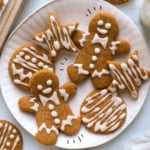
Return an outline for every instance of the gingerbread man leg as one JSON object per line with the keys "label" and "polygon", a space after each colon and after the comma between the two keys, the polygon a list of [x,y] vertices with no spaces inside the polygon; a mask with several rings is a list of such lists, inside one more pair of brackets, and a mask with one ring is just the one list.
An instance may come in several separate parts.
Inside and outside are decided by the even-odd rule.
{"label": "gingerbread man leg", "polygon": [[39,127],[38,132],[36,134],[36,136],[35,136],[38,141],[44,144],[48,145],[52,145],[56,143],[58,136],[59,133],[56,127],[54,126],[52,126],[48,127],[46,123],[43,122]]}
{"label": "gingerbread man leg", "polygon": [[92,82],[95,88],[99,89],[100,88],[104,88],[108,86],[112,81],[112,79],[110,75],[110,71],[106,68],[105,70],[104,68],[100,70],[101,71],[96,70],[95,69],[91,75],[92,81]]}
{"label": "gingerbread man leg", "polygon": [[79,83],[85,80],[86,79],[88,74],[89,74],[88,71],[83,68],[83,64],[74,64],[69,66],[68,65],[67,71],[68,69],[68,74],[70,78],[73,82]]}
{"label": "gingerbread man leg", "polygon": [[[51,145],[55,144],[59,135],[59,127],[57,122],[56,122],[57,120],[60,121],[56,118],[57,112],[53,109],[52,108],[54,107],[53,103],[49,103],[48,107],[40,107],[38,112],[36,114],[36,119],[38,127],[38,130],[35,136],[38,141],[42,143],[47,145]],[[55,121],[56,123],[54,123]]]}
{"label": "gingerbread man leg", "polygon": [[63,105],[63,109],[62,107],[57,108],[59,109],[59,112],[64,112],[59,114],[59,119],[61,120],[60,129],[60,130],[66,134],[67,135],[72,135],[76,133],[77,133],[80,128],[81,120],[79,117],[75,116],[71,110],[71,109],[67,103],[66,105],[65,101],[62,105]]}
{"label": "gingerbread man leg", "polygon": [[[89,54],[88,53],[90,53],[90,51],[87,52],[81,49],[81,50],[74,63],[74,64],[71,65],[67,67],[68,74],[70,78],[73,82],[79,83],[84,81],[90,73],[89,68],[90,63],[91,65],[91,61],[89,57],[86,57],[91,54]],[[86,52],[87,54],[86,56],[85,54]]]}

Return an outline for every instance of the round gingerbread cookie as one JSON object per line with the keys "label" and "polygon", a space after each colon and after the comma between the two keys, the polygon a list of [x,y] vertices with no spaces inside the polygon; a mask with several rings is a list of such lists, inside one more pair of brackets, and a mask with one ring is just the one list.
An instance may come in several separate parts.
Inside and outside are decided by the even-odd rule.
{"label": "round gingerbread cookie", "polygon": [[105,89],[101,90],[95,90],[88,94],[86,98],[84,100],[81,106],[80,114],[84,125],[88,130],[94,133],[103,134],[108,134],[116,130],[122,126],[125,121],[127,114],[126,106],[124,101],[117,93],[113,93],[107,90],[108,89]]}
{"label": "round gingerbread cookie", "polygon": [[30,45],[25,45],[17,49],[13,54],[9,62],[9,73],[12,80],[15,85],[20,88],[24,90],[29,90],[29,80],[33,74],[39,70],[44,69],[50,70],[53,71],[54,69],[54,65],[52,61],[50,60],[48,51],[43,48],[40,46],[29,44]]}
{"label": "round gingerbread cookie", "polygon": [[5,120],[0,120],[0,150],[22,150],[23,142],[23,140],[20,132],[17,128],[16,126],[9,122]]}
{"label": "round gingerbread cookie", "polygon": [[105,0],[107,1],[114,4],[122,4],[128,2],[130,0]]}

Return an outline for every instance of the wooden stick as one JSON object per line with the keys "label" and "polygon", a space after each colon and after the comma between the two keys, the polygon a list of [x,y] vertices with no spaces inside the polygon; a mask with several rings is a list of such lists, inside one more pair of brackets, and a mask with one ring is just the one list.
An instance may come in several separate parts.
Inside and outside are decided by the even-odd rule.
{"label": "wooden stick", "polygon": [[8,3],[8,4],[3,14],[0,19],[0,53],[2,50],[2,48],[7,36],[9,31],[10,31],[10,28],[12,24],[19,9],[23,0],[10,0]]}

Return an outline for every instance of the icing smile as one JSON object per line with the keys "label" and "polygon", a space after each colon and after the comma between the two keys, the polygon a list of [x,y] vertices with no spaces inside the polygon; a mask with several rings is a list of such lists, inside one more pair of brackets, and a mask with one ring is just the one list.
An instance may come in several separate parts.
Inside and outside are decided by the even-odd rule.
{"label": "icing smile", "polygon": [[109,31],[105,29],[101,29],[100,27],[97,27],[97,31],[101,34],[107,34],[108,32]]}

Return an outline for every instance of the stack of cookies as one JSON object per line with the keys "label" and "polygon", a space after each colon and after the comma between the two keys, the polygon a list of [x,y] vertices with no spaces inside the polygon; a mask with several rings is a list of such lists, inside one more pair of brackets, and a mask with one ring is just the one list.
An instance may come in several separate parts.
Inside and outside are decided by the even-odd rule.
{"label": "stack of cookies", "polygon": [[[26,95],[20,98],[18,101],[19,108],[23,111],[29,112],[34,114],[37,122],[38,129],[35,136],[37,140],[46,145],[52,145],[56,143],[60,132],[70,136],[76,134],[80,129],[81,123],[91,132],[98,134],[108,134],[114,132],[122,126],[126,120],[127,112],[125,101],[119,93],[120,90],[127,90],[134,99],[138,99],[138,92],[142,82],[149,79],[150,73],[139,66],[138,50],[134,51],[124,63],[114,62],[113,59],[116,55],[122,55],[130,52],[130,43],[124,39],[118,39],[119,29],[119,25],[117,19],[112,15],[106,12],[100,12],[93,17],[89,23],[88,28],[88,33],[78,29],[79,23],[69,23],[66,25],[62,25],[56,17],[55,13],[51,12],[48,18],[48,29],[33,36],[33,39],[40,43],[47,44],[48,50],[38,45],[32,44],[26,44],[16,50],[11,57],[9,63],[9,73],[13,83],[21,90],[28,91],[32,94],[30,96]],[[56,58],[62,50],[70,52],[77,53],[74,63],[69,65],[67,69],[68,75],[72,82],[68,82],[61,86],[59,86],[59,79],[55,71],[55,60]],[[80,116],[76,116],[67,102],[72,96],[76,94],[79,83],[86,82],[86,78],[90,78],[94,88],[85,98],[81,99],[82,103],[79,109],[80,113]]]}

